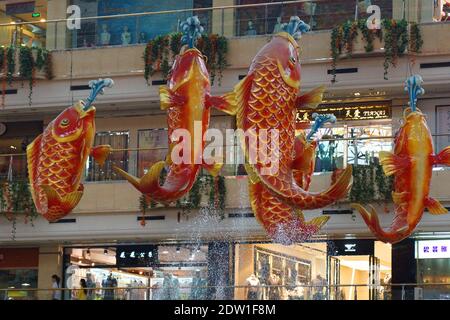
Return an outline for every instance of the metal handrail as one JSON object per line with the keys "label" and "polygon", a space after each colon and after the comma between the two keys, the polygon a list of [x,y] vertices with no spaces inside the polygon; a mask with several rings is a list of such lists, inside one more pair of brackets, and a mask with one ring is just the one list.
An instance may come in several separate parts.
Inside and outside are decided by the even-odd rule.
{"label": "metal handrail", "polygon": [[[390,139],[391,140],[395,139],[395,136],[374,136],[370,137],[365,137],[343,138],[333,138],[317,139],[318,142],[325,141],[323,142],[330,141],[336,142],[343,141],[354,141],[377,140],[386,140]],[[149,151],[169,149],[166,147],[156,147],[154,148],[123,148],[113,149],[112,152],[130,152]],[[0,157],[8,157],[25,156],[27,153],[11,153],[7,154],[0,154]],[[432,137],[450,137],[450,134],[432,134]]]}
{"label": "metal handrail", "polygon": [[[285,1],[260,3],[254,4],[234,5],[220,6],[204,8],[180,9],[168,10],[149,12],[134,13],[102,16],[81,17],[79,20],[87,20],[110,19],[115,18],[134,17],[151,15],[166,14],[189,12],[197,12],[218,10],[233,9],[248,8],[255,7],[294,4],[298,3],[311,2],[311,0],[296,0],[287,2]],[[31,24],[40,23],[42,24],[64,22],[71,21],[74,19],[65,18],[67,19],[55,19],[47,20],[44,22],[39,21],[17,22],[13,24],[9,23],[0,23],[0,27],[5,26],[14,26]],[[314,2],[321,2],[327,0],[314,0]]]}

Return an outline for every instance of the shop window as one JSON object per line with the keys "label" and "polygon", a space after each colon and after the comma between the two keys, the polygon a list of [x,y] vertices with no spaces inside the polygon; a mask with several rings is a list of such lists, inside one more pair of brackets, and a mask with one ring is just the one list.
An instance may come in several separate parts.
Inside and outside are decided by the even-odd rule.
{"label": "shop window", "polygon": [[[38,270],[36,269],[21,269],[1,270],[0,268],[0,289],[28,289],[37,288]],[[4,290],[0,290],[0,300],[32,300],[36,299],[36,292],[32,291],[24,290],[9,290],[11,291]]]}
{"label": "shop window", "polygon": [[94,146],[101,145],[109,145],[113,148],[113,152],[108,157],[104,165],[101,168],[90,156],[86,165],[86,181],[122,180],[122,178],[113,171],[113,166],[116,166],[125,170],[128,171],[128,151],[127,151],[129,140],[129,131],[109,131],[107,132],[97,132],[95,139]]}
{"label": "shop window", "polygon": [[[307,1],[300,3],[288,3],[291,1],[285,1],[281,4],[277,5],[269,5],[236,9],[236,36],[251,36],[263,34],[273,34],[280,32],[282,24],[288,22],[291,16],[298,16],[304,21],[310,25],[313,30],[326,30],[334,28],[335,26],[348,20],[353,20],[355,16],[355,1],[341,0],[327,0],[323,1]],[[366,10],[369,5],[379,5],[384,18],[392,18],[392,0],[361,0],[358,4],[358,18],[368,17]],[[276,0],[268,1],[266,0],[239,0],[238,5],[274,2],[279,2]]]}
{"label": "shop window", "polygon": [[[200,300],[208,298],[206,289],[208,274],[208,246],[199,244],[184,244],[182,245],[122,245],[114,247],[64,248],[65,283],[66,287],[73,290],[66,292],[65,299],[77,299],[77,292],[80,287],[80,281],[84,278],[88,287],[87,300],[182,300],[191,299]],[[149,252],[155,259],[141,260],[141,256],[149,257]],[[127,258],[120,261],[123,257]]]}
{"label": "shop window", "polygon": [[166,156],[168,152],[168,136],[167,129],[150,129],[146,130],[138,130],[138,147],[141,151],[138,151],[138,176],[140,177],[146,174],[153,164],[159,161],[165,160]]}

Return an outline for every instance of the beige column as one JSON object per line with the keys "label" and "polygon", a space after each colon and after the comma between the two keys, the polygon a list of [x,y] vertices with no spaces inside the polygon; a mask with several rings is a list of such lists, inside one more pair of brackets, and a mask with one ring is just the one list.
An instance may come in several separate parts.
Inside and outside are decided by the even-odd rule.
{"label": "beige column", "polygon": [[[58,246],[42,246],[39,250],[39,257],[38,280],[38,288],[43,289],[47,289],[52,288],[52,283],[51,278],[53,274],[58,275],[62,280],[62,261],[63,257],[62,248]],[[52,295],[52,291],[39,291],[37,296],[39,300],[46,300],[51,299]]]}
{"label": "beige column", "polygon": [[[60,22],[56,23],[47,23],[46,40],[46,48],[51,50],[58,49],[64,49],[68,47],[70,39],[68,31],[66,22]],[[58,19],[63,19],[67,18],[67,8],[69,5],[69,0],[48,0],[47,9],[47,20]]]}
{"label": "beige column", "polygon": [[[235,25],[234,14],[235,8],[231,8],[229,9],[219,9],[213,10],[212,15],[212,32],[221,35],[228,37],[234,36]],[[236,3],[234,0],[213,0],[213,7],[232,6]]]}

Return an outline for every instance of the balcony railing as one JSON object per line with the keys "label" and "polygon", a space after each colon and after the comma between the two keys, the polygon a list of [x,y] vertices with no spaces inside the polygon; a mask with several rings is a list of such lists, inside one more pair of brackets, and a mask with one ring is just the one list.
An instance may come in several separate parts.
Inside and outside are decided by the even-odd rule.
{"label": "balcony railing", "polygon": [[[346,138],[336,138],[328,136],[320,139],[316,154],[315,172],[331,172],[337,169],[345,168],[348,164],[359,165],[379,164],[379,151],[393,151],[393,136]],[[137,148],[115,149],[105,162],[104,166],[100,167],[90,156],[86,164],[85,181],[92,182],[122,180],[122,177],[115,173],[112,167],[116,166],[125,170],[131,174],[139,177],[144,175],[153,164],[159,161],[164,160],[167,154],[167,148],[162,147],[158,148]],[[26,154],[0,154],[0,181],[8,180],[8,176],[14,180],[23,180],[27,178],[27,165]],[[221,172],[222,176],[233,176],[246,175],[244,164],[244,156],[240,145],[223,146],[225,164]],[[450,138],[450,134],[432,135],[438,142],[444,137]],[[441,150],[437,147],[436,153]]]}
{"label": "balcony railing", "polygon": [[[25,22],[11,16],[11,23],[2,23],[0,26],[10,37],[3,38],[1,45],[9,46],[10,44],[47,47],[47,49],[64,49],[135,45],[144,44],[157,36],[180,31],[179,26],[180,22],[193,15],[197,15],[202,23],[206,33],[213,33],[228,37],[247,37],[272,34],[280,31],[281,24],[288,22],[290,17],[296,15],[312,26],[312,30],[328,30],[348,20],[369,18],[373,13],[367,13],[367,9],[371,4],[380,7],[381,19],[404,19],[415,20],[411,17],[421,17],[421,8],[417,1],[407,0],[398,3],[391,0],[296,0],[293,1],[275,1],[271,2],[223,6],[211,8],[187,8],[150,12],[140,12],[132,6],[125,10],[119,10],[120,14],[110,14],[117,11],[108,10],[99,6],[98,16],[69,17],[68,19],[57,19],[41,20],[35,17]],[[87,11],[82,8],[81,12]]]}
{"label": "balcony railing", "polygon": [[77,288],[47,289],[16,288],[0,289],[0,300],[50,300],[54,298],[68,300],[218,300],[233,299],[240,300],[244,299],[259,300],[450,300],[450,283],[422,283],[418,284],[371,284],[307,285],[300,284],[280,285],[265,285],[248,287],[242,285],[230,286],[154,286],[148,287],[144,286],[134,287],[130,286],[120,287],[92,287],[84,289]]}

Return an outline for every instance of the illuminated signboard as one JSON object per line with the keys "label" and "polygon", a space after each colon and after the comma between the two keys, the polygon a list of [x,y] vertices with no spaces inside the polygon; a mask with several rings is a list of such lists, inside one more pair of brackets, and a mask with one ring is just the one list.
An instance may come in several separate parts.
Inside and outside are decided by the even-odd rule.
{"label": "illuminated signboard", "polygon": [[416,259],[431,259],[446,258],[450,258],[450,238],[445,240],[430,240],[416,241],[415,256]]}
{"label": "illuminated signboard", "polygon": [[350,121],[365,120],[372,120],[389,119],[392,117],[391,106],[386,103],[373,103],[369,104],[358,104],[326,105],[322,105],[315,109],[299,109],[297,115],[297,122],[306,121],[313,121],[312,116],[313,113],[324,114],[334,114],[338,120]]}

